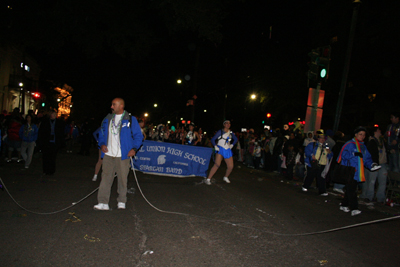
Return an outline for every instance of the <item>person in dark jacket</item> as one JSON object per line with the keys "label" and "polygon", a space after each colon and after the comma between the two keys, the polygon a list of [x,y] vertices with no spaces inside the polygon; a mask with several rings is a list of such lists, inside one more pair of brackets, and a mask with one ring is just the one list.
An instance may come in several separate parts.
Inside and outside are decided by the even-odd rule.
{"label": "person in dark jacket", "polygon": [[17,162],[21,162],[22,161],[21,154],[21,145],[22,141],[19,135],[19,131],[22,125],[21,120],[22,122],[22,119],[19,113],[19,109],[15,108],[13,112],[10,116],[10,120],[8,126],[7,138],[8,146],[8,155],[7,162],[11,162],[12,160],[13,151],[17,151],[18,156],[16,160]]}
{"label": "person in dark jacket", "polygon": [[63,122],[56,118],[57,115],[55,111],[51,111],[48,118],[43,119],[39,129],[38,140],[38,144],[42,152],[43,158],[43,173],[46,175],[53,175],[56,170],[56,158],[58,150],[63,146],[65,142],[64,131],[64,127]]}
{"label": "person in dark jacket", "polygon": [[382,167],[378,171],[372,172],[367,169],[365,172],[365,183],[363,183],[362,192],[359,199],[364,199],[365,203],[369,203],[373,200],[375,193],[375,183],[378,182],[378,186],[376,194],[376,198],[378,203],[385,203],[385,197],[386,183],[388,170],[386,152],[384,140],[382,136],[381,130],[377,127],[373,127],[370,131],[370,135],[368,143],[367,148],[371,155],[372,161],[378,163]]}
{"label": "person in dark jacket", "polygon": [[387,139],[388,145],[388,153],[389,169],[394,172],[400,172],[399,161],[399,155],[400,133],[400,113],[396,111],[392,112],[390,117],[391,123],[387,128],[385,135]]}

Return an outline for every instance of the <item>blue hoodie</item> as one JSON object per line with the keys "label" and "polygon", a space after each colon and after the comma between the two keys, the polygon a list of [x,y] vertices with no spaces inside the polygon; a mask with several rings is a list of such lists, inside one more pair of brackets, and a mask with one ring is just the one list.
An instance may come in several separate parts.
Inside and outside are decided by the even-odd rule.
{"label": "blue hoodie", "polygon": [[24,124],[20,127],[19,134],[19,135],[22,140],[22,141],[30,143],[36,141],[38,137],[38,127],[34,124],[30,125],[32,129],[28,130],[28,124]]}
{"label": "blue hoodie", "polygon": [[[129,151],[133,149],[138,150],[142,144],[143,136],[139,125],[136,118],[132,116],[126,111],[122,119],[121,124],[120,138],[121,154],[121,160],[128,159],[128,155]],[[98,139],[98,144],[101,149],[102,144],[107,146],[108,140],[109,128],[113,115],[114,114],[108,114],[103,120],[101,124]],[[101,157],[104,158],[104,154],[102,151]]]}

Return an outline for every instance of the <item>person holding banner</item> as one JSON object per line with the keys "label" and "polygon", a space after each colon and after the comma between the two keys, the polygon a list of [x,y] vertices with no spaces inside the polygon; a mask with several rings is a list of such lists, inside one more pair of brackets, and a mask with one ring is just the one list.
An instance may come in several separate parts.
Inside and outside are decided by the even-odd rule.
{"label": "person holding banner", "polygon": [[98,144],[102,152],[103,162],[103,168],[102,179],[99,187],[98,196],[98,204],[94,206],[94,210],[109,210],[109,201],[111,188],[114,180],[114,173],[117,172],[118,186],[118,209],[125,209],[126,205],[127,183],[127,178],[129,173],[130,163],[130,157],[134,157],[142,144],[143,136],[139,125],[137,119],[124,110],[125,103],[123,99],[119,98],[115,98],[112,102],[112,114],[108,114],[103,120],[101,124],[101,128],[99,135]]}
{"label": "person holding banner", "polygon": [[211,169],[209,174],[207,178],[204,182],[208,185],[211,185],[211,179],[218,169],[223,159],[226,161],[227,169],[225,175],[223,179],[226,183],[230,183],[229,176],[232,171],[234,166],[233,159],[233,154],[231,150],[238,140],[236,136],[232,132],[230,129],[231,124],[229,120],[223,122],[224,128],[218,131],[211,140],[211,141],[214,146],[217,153],[215,157],[215,161],[214,165]]}
{"label": "person holding banner", "polygon": [[185,137],[186,138],[182,139],[182,144],[189,145],[191,145],[196,146],[200,139],[198,132],[194,131],[194,126],[195,126],[193,122],[191,122],[188,127],[189,129],[189,131],[187,132],[185,132]]}

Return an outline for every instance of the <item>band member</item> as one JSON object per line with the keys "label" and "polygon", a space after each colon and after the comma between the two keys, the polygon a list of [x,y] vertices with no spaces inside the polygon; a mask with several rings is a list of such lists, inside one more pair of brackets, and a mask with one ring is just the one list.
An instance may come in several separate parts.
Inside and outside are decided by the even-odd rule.
{"label": "band member", "polygon": [[211,169],[208,176],[205,180],[205,184],[211,185],[211,179],[220,166],[223,158],[227,166],[227,170],[223,179],[226,183],[230,183],[229,176],[232,171],[234,166],[233,159],[233,154],[231,150],[238,140],[236,136],[235,136],[230,129],[231,124],[229,120],[223,122],[224,128],[218,131],[215,135],[211,140],[211,141],[214,146],[217,153],[215,157],[215,164]]}

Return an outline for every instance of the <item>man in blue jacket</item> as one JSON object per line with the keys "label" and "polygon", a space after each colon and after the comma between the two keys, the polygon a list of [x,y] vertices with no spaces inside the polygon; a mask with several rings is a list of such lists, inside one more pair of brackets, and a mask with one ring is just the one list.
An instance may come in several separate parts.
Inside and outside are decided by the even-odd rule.
{"label": "man in blue jacket", "polygon": [[110,191],[113,183],[115,171],[117,173],[118,185],[118,209],[125,209],[126,205],[127,183],[127,177],[129,173],[130,162],[130,158],[135,156],[142,143],[143,137],[140,127],[135,117],[130,116],[130,114],[124,110],[125,104],[124,100],[120,98],[115,98],[112,102],[111,110],[113,114],[109,114],[102,120],[101,127],[99,134],[98,144],[102,152],[103,164],[103,172],[98,194],[98,204],[94,206],[94,210],[109,210],[109,204]]}

